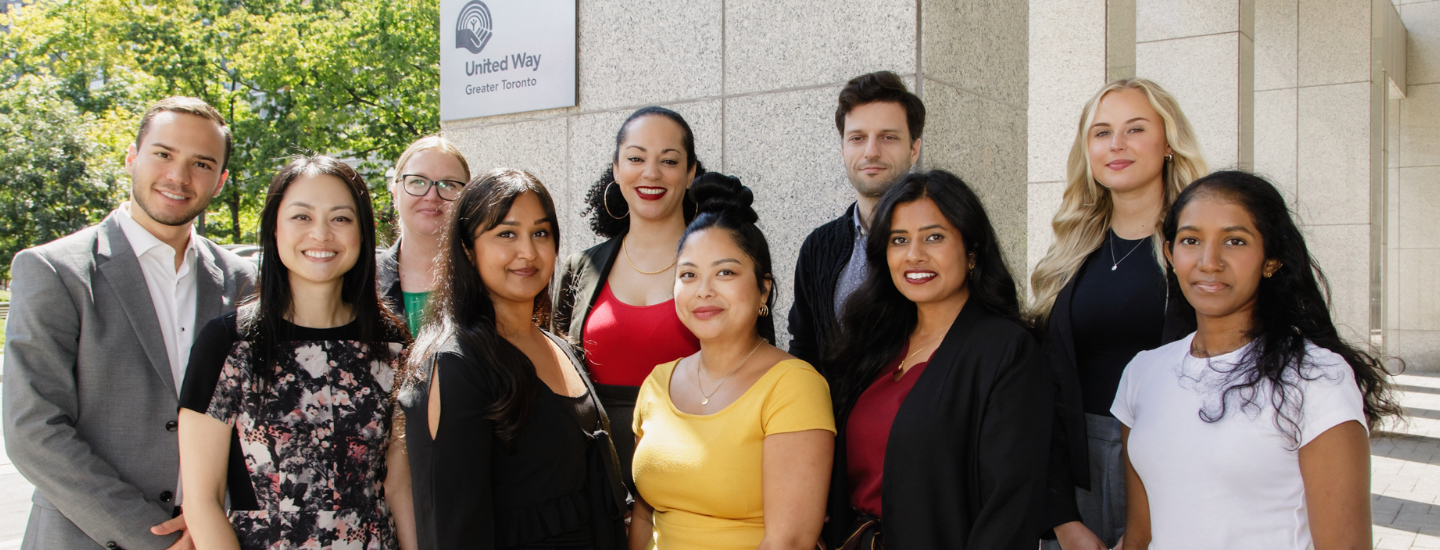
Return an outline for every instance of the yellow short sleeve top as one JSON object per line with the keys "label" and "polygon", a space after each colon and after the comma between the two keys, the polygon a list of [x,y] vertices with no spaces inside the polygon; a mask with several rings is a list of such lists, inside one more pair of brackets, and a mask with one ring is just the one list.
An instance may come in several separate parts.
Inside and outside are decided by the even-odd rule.
{"label": "yellow short sleeve top", "polygon": [[836,432],[827,381],[804,360],[787,360],[776,364],[731,405],[712,415],[694,415],[677,410],[670,399],[668,385],[679,360],[657,366],[641,386],[634,410],[633,430],[640,440],[633,459],[633,472],[637,490],[655,511],[656,550],[723,549],[755,549],[764,537],[763,504],[761,483],[762,443],[766,435],[819,429]]}

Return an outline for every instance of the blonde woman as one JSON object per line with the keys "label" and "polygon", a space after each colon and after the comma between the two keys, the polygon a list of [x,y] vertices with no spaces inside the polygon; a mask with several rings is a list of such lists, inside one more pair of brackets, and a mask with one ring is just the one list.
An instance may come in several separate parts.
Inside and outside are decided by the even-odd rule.
{"label": "blonde woman", "polygon": [[1192,332],[1194,320],[1176,314],[1168,304],[1167,287],[1158,233],[1164,213],[1187,184],[1208,172],[1193,131],[1172,95],[1146,79],[1129,79],[1110,83],[1086,103],[1067,165],[1068,181],[1061,206],[1052,223],[1057,239],[1032,273],[1032,313],[1046,334],[1047,357],[1060,382],[1045,526],[1053,528],[1055,540],[1044,541],[1047,549],[1086,550],[1116,547],[1124,533],[1125,491],[1119,423],[1109,411],[1124,368],[1137,352],[1158,347]]}
{"label": "blonde woman", "polygon": [[437,282],[436,259],[440,252],[440,238],[446,215],[470,178],[469,166],[462,153],[452,142],[438,135],[429,135],[414,142],[402,153],[395,166],[395,173],[389,184],[393,209],[397,216],[398,235],[393,245],[377,253],[377,287],[390,310],[406,322],[411,334],[418,334],[428,299]]}

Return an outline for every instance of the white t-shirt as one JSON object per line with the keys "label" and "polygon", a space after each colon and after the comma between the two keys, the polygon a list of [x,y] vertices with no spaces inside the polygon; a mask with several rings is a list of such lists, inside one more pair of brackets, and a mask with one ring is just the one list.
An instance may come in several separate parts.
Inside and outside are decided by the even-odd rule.
{"label": "white t-shirt", "polygon": [[[1143,483],[1149,500],[1153,549],[1311,549],[1312,543],[1297,447],[1277,427],[1268,383],[1259,384],[1256,407],[1240,408],[1241,399],[1232,394],[1223,419],[1210,424],[1199,416],[1202,409],[1216,413],[1229,371],[1250,346],[1206,360],[1189,355],[1193,334],[1163,347],[1139,353],[1124,370],[1111,413],[1129,428],[1128,455]],[[1304,395],[1298,422],[1301,447],[1332,427],[1353,419],[1365,425],[1362,397],[1349,365],[1337,354],[1308,343],[1303,377],[1294,377]]]}

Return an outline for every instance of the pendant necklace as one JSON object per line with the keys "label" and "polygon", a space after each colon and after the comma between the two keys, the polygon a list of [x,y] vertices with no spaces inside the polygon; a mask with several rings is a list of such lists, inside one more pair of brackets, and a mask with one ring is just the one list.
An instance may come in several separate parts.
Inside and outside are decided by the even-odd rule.
{"label": "pendant necklace", "polygon": [[1111,271],[1116,271],[1118,267],[1118,264],[1122,262],[1137,250],[1144,244],[1145,239],[1143,239],[1130,251],[1126,255],[1122,256],[1119,260],[1115,260],[1115,235],[1113,230],[1109,232],[1110,244],[1112,259],[1112,266]]}
{"label": "pendant necklace", "polygon": [[708,405],[709,398],[715,394],[724,384],[730,377],[734,375],[757,350],[764,341],[759,342],[731,372],[721,379],[720,383],[708,395],[704,392],[703,387],[700,382],[700,374],[703,370],[700,364],[704,359],[697,359],[697,374],[696,372],[697,388],[703,396],[701,405]]}
{"label": "pendant necklace", "polygon": [[910,354],[904,359],[900,363],[897,367],[893,375],[893,381],[898,383],[905,373],[904,368],[905,363],[907,362],[916,355],[928,348],[936,342],[931,342],[919,348],[914,352]]}

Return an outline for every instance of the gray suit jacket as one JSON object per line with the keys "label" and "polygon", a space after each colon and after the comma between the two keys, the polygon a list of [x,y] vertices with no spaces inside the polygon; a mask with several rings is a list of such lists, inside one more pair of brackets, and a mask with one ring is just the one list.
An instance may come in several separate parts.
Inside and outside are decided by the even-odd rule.
{"label": "gray suit jacket", "polygon": [[[177,539],[149,534],[150,527],[172,518],[179,463],[176,428],[178,397],[159,323],[139,262],[113,213],[101,223],[52,242],[17,253],[12,264],[12,302],[6,329],[3,381],[3,424],[6,451],[19,471],[37,487],[22,548],[52,550],[114,548],[163,550]],[[197,258],[197,327],[231,310],[253,289],[254,266],[202,237]]]}

